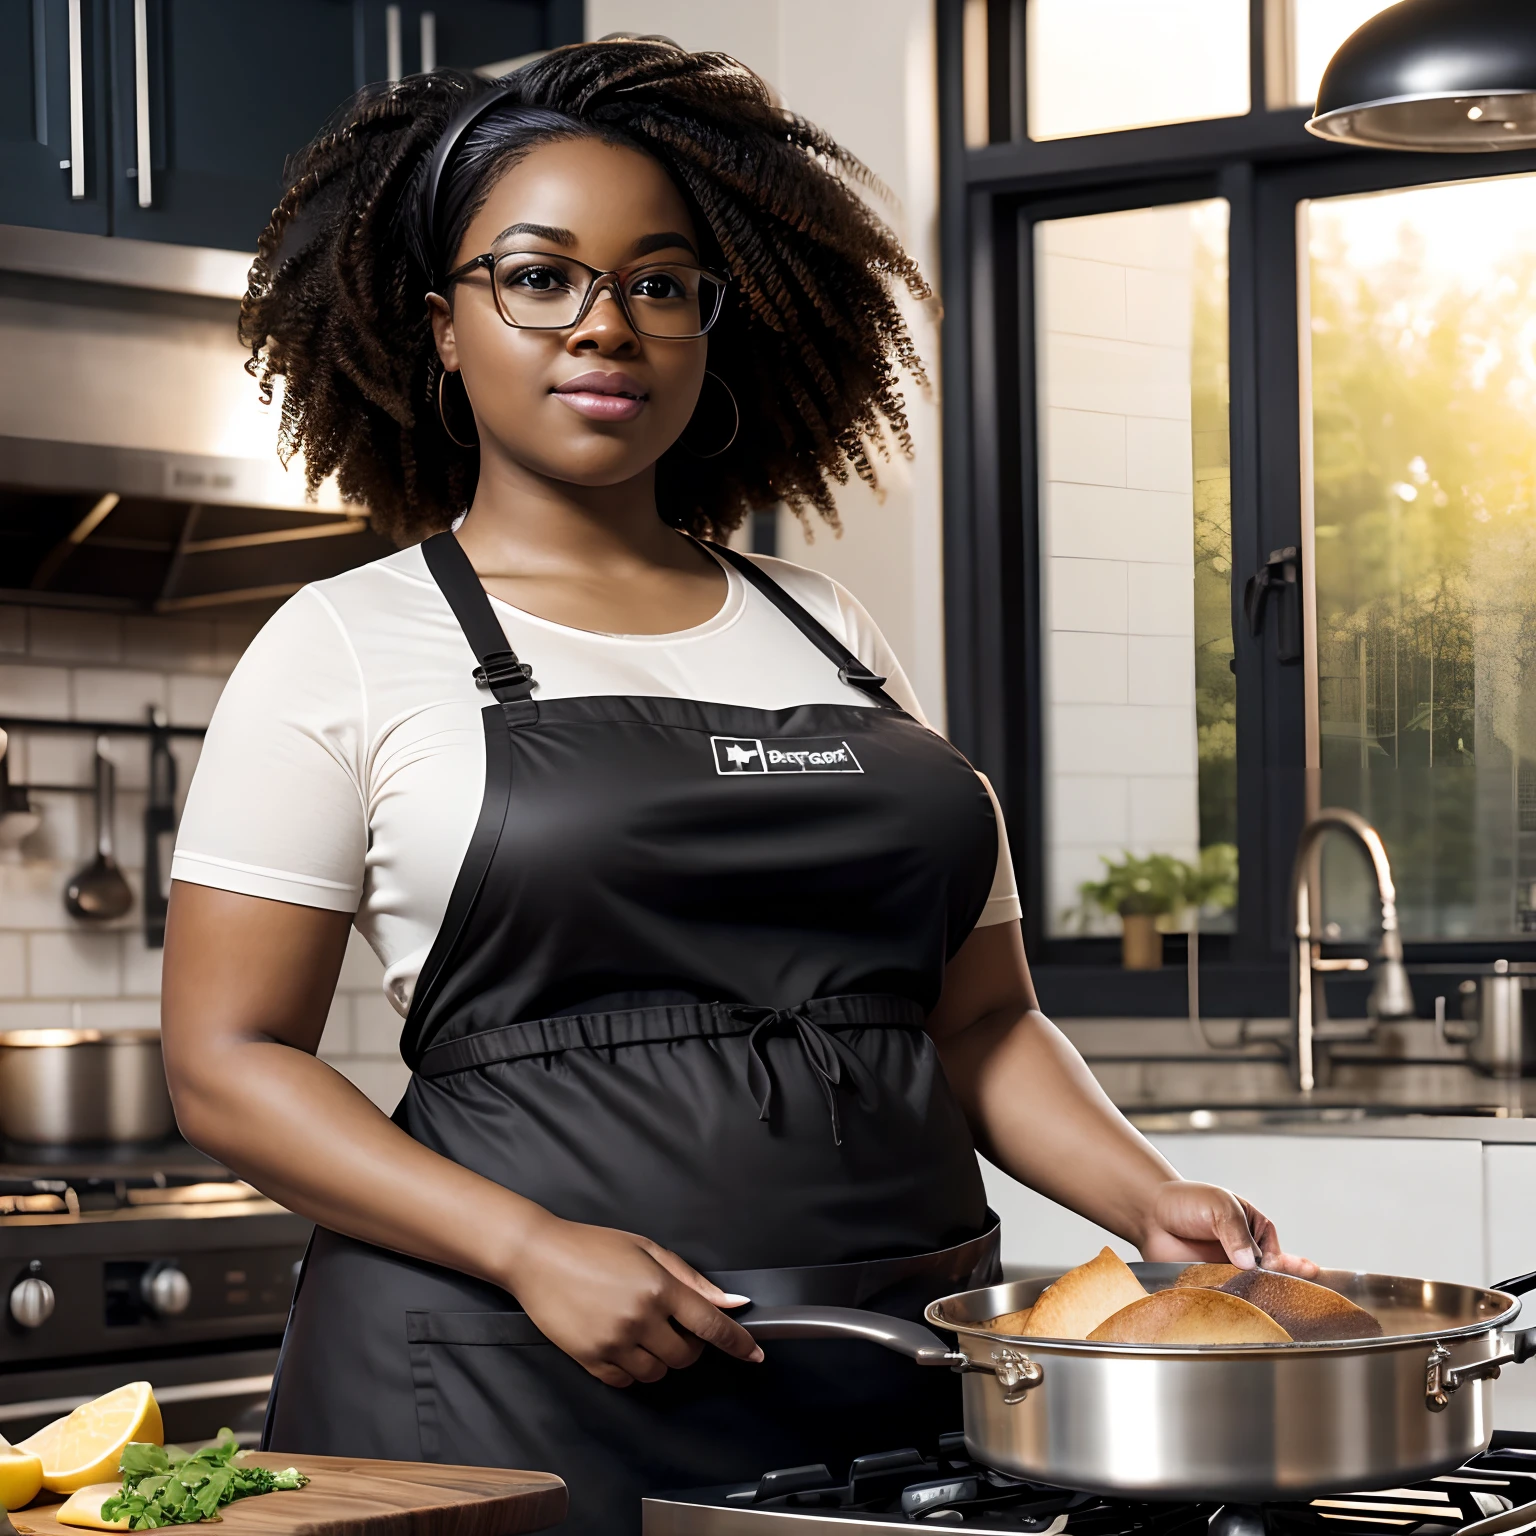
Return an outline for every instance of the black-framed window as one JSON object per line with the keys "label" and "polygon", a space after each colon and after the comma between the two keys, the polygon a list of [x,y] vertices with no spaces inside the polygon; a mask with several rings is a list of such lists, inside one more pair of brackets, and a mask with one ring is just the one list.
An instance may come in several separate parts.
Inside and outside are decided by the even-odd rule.
{"label": "black-framed window", "polygon": [[[1023,0],[938,0],[944,287],[946,613],[950,733],[1000,789],[1026,908],[1026,937],[1045,1006],[1063,1014],[1183,1012],[1183,939],[1170,936],[1166,970],[1127,973],[1106,926],[1065,920],[1066,898],[1102,851],[1168,852],[1188,860],[1229,835],[1239,849],[1236,909],[1202,938],[1203,1006],[1209,1014],[1279,1014],[1288,1010],[1286,890],[1297,837],[1310,805],[1349,803],[1377,820],[1396,859],[1411,961],[1536,957],[1536,537],[1536,455],[1510,446],[1536,411],[1527,394],[1525,244],[1536,248],[1536,155],[1436,156],[1342,150],[1305,133],[1296,39],[1314,0],[1226,0],[1247,15],[1246,111],[1236,115],[1231,80],[1209,94],[1226,116],[1031,140],[1032,40],[1045,35]],[[1370,913],[1348,849],[1325,859],[1326,913],[1343,948],[1366,939]],[[1299,550],[1295,583],[1275,595],[1258,635],[1243,614],[1243,590],[1273,551]],[[1501,234],[1503,258],[1446,278],[1479,227]],[[1284,659],[1289,623],[1306,633],[1302,657]],[[1056,90],[1057,127],[1085,117]]]}

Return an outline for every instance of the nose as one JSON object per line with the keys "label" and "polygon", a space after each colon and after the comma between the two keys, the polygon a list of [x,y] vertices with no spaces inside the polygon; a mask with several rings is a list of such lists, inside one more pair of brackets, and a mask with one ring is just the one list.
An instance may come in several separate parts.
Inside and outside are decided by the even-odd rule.
{"label": "nose", "polygon": [[612,286],[604,286],[595,296],[586,314],[567,336],[566,350],[572,354],[594,353],[600,356],[635,356],[641,351],[640,342]]}

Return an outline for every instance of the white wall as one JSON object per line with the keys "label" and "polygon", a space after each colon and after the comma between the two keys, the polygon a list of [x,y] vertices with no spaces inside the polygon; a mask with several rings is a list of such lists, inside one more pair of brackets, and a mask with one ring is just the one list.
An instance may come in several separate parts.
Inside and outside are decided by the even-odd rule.
{"label": "white wall", "polygon": [[1058,926],[1081,881],[1103,877],[1100,855],[1118,857],[1122,849],[1197,858],[1199,833],[1194,666],[1193,461],[1191,447],[1191,307],[1193,251],[1189,209],[1181,206],[1046,222],[1039,225],[1042,487],[1047,661],[1049,920]]}
{"label": "white wall", "polygon": [[[792,0],[586,0],[587,35],[593,39],[617,31],[663,34],[686,48],[726,51],[762,75],[788,107],[822,126],[869,165],[891,189],[895,200],[884,213],[937,289],[937,121],[932,0]],[[907,388],[916,459],[880,467],[881,499],[855,484],[837,497],[844,530],[839,540],[823,527],[807,545],[792,515],[780,514],[780,551],[785,557],[824,570],[848,586],[873,614],[900,656],[931,719],[941,725],[944,717],[937,304],[907,306],[908,322],[936,383],[931,395]]]}

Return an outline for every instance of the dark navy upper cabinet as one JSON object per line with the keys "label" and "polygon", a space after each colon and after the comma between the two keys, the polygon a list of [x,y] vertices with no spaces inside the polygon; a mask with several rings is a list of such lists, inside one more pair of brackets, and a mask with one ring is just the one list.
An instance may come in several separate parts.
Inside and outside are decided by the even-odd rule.
{"label": "dark navy upper cabinet", "polygon": [[308,142],[355,87],[356,0],[262,0],[259,4],[177,0],[110,0],[112,76],[112,233],[142,239],[251,250],[282,191],[285,157]]}
{"label": "dark navy upper cabinet", "polygon": [[363,18],[361,30],[363,79],[385,80],[441,66],[496,74],[536,52],[582,39],[582,0],[405,0],[398,4],[380,0],[358,0]]}
{"label": "dark navy upper cabinet", "polygon": [[582,0],[175,0],[0,0],[0,222],[250,251],[282,192],[284,164],[361,85],[437,67],[490,70],[582,36]]}
{"label": "dark navy upper cabinet", "polygon": [[0,0],[0,222],[105,235],[110,231],[107,148],[105,0]]}

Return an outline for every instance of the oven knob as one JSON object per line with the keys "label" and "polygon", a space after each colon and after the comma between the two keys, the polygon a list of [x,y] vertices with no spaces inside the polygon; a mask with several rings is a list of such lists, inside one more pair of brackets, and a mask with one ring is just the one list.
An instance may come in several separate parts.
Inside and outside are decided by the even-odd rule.
{"label": "oven knob", "polygon": [[9,1298],[9,1309],[14,1320],[24,1328],[32,1329],[41,1326],[54,1312],[56,1301],[55,1292],[48,1282],[36,1276],[30,1276],[21,1280],[12,1288]]}
{"label": "oven knob", "polygon": [[186,1310],[191,1300],[191,1285],[185,1273],[172,1262],[151,1267],[145,1274],[141,1287],[144,1302],[155,1315],[161,1317],[178,1316]]}

